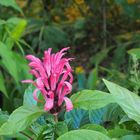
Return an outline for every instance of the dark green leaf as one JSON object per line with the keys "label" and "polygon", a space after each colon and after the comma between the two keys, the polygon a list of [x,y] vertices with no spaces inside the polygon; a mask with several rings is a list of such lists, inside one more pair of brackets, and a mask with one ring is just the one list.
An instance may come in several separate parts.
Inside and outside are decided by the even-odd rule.
{"label": "dark green leaf", "polygon": [[72,111],[68,112],[65,113],[65,120],[67,123],[70,129],[76,129],[83,125],[87,123],[89,123],[89,118],[88,111],[80,109],[73,109]]}

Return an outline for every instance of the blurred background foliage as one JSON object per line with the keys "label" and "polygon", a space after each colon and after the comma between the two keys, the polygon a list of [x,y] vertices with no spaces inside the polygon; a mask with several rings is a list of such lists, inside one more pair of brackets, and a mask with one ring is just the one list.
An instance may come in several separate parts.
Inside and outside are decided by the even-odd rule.
{"label": "blurred background foliage", "polygon": [[24,58],[26,54],[33,54],[41,58],[43,55],[43,51],[51,47],[55,52],[67,46],[71,47],[68,55],[75,58],[73,65],[75,81],[74,79],[73,90],[74,92],[82,89],[98,89],[102,90],[105,88],[100,81],[104,77],[117,83],[131,90],[138,94],[140,93],[140,74],[139,70],[140,48],[140,0],[50,0],[52,1],[44,0],[0,0],[0,75],[0,90],[2,94],[0,94],[0,106],[3,110],[7,110],[10,112],[22,104],[22,100],[26,85],[21,85],[21,80],[25,79],[32,78],[28,71],[27,61]]}

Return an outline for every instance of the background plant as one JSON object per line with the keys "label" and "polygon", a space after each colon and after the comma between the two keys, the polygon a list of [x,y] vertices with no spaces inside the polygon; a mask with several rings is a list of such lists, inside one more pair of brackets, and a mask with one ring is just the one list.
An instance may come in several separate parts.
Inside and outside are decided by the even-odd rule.
{"label": "background plant", "polygon": [[[0,102],[1,109],[0,114],[0,125],[2,125],[0,131],[1,139],[9,139],[13,138],[20,139],[27,139],[28,136],[34,139],[65,139],[71,135],[75,138],[81,134],[95,136],[100,135],[102,139],[118,138],[122,140],[129,139],[139,139],[139,105],[139,91],[140,87],[139,80],[139,61],[140,57],[139,40],[139,32],[140,18],[139,7],[140,3],[139,0],[87,0],[72,0],[68,1],[62,0],[57,1],[37,0],[0,0],[0,7],[0,38],[0,89],[1,93]],[[27,63],[24,58],[25,54],[34,54],[42,58],[44,50],[50,47],[56,52],[66,46],[70,46],[71,50],[68,56],[76,58],[73,64],[74,72],[74,76],[73,93],[77,93],[70,97],[73,101],[75,109],[68,113],[61,113],[59,116],[59,123],[54,122],[53,116],[45,113],[38,107],[39,105],[33,100],[32,95],[34,87],[30,86],[26,89],[26,86],[21,85],[20,81],[24,79],[33,78],[28,73],[28,68]],[[130,90],[130,91],[106,81],[107,89],[102,81],[103,77],[120,85]],[[30,108],[24,105],[35,106]],[[18,108],[14,113],[10,113],[17,108]],[[19,130],[16,124],[20,124]],[[107,87],[111,94],[108,94]],[[29,122],[32,118],[33,122]],[[23,101],[23,106],[19,108],[22,104]],[[23,116],[22,118],[17,115]],[[90,106],[87,102],[91,104]]]}

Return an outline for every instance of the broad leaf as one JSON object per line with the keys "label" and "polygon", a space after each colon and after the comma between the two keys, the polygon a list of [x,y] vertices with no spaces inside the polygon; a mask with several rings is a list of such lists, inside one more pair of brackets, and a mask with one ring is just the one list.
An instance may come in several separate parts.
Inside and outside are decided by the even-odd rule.
{"label": "broad leaf", "polygon": [[74,108],[79,108],[89,110],[97,109],[105,106],[109,104],[114,102],[113,98],[112,98],[111,94],[110,94],[103,92],[95,90],[83,90],[75,94],[71,97],[71,99],[74,105]]}
{"label": "broad leaf", "polygon": [[73,109],[72,111],[68,112],[65,113],[65,120],[68,125],[70,129],[76,129],[80,127],[85,124],[89,123],[89,114],[87,110],[79,109]]}
{"label": "broad leaf", "polygon": [[111,140],[109,137],[101,133],[96,131],[88,130],[84,129],[86,130],[82,129],[84,130],[77,130],[71,131],[67,133],[66,133],[58,138],[57,140]]}
{"label": "broad leaf", "polygon": [[91,130],[98,131],[104,134],[107,134],[107,131],[103,126],[95,124],[87,124],[83,126],[82,125],[81,129],[86,129]]}
{"label": "broad leaf", "polygon": [[17,133],[23,130],[33,122],[44,113],[44,111],[35,106],[22,106],[20,107],[13,112],[10,116],[7,122],[2,125],[0,129],[0,135],[12,135]]}
{"label": "broad leaf", "polygon": [[128,116],[130,118],[134,120],[138,123],[140,124],[140,97],[128,90],[118,85],[113,83],[106,80],[104,80],[105,83],[110,92],[114,98],[114,99],[121,107]]}
{"label": "broad leaf", "polygon": [[90,122],[98,124],[102,124],[106,125],[106,121],[108,123],[110,123],[110,127],[112,123],[113,126],[114,123],[118,123],[122,117],[124,113],[118,104],[110,104],[102,108],[94,110],[90,110],[89,112],[89,116]]}
{"label": "broad leaf", "polygon": [[140,135],[128,135],[121,137],[121,139],[119,140],[140,140]]}

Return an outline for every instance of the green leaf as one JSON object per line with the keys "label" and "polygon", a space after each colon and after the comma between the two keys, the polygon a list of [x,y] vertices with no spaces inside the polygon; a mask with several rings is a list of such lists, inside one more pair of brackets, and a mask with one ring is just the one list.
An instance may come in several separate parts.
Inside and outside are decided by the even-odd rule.
{"label": "green leaf", "polygon": [[104,82],[112,95],[114,98],[114,99],[121,107],[128,116],[130,118],[134,120],[139,124],[140,124],[140,108],[139,110],[140,102],[140,97],[128,90],[118,85],[113,83],[106,80],[104,80]]}
{"label": "green leaf", "polygon": [[112,140],[110,138],[105,135],[101,133],[96,131],[88,130],[84,129],[86,130],[77,130],[71,131],[67,133],[66,133],[58,138],[57,140]]}
{"label": "green leaf", "polygon": [[2,58],[2,60],[1,61],[4,67],[7,71],[14,79],[16,82],[17,83],[22,80],[25,79],[31,78],[32,77],[29,73],[29,71],[28,73],[29,68],[27,64],[27,61],[23,58],[24,57],[10,50],[4,43],[0,42],[0,55]]}
{"label": "green leaf", "polygon": [[71,129],[76,129],[87,123],[89,123],[89,114],[87,110],[79,109],[73,109],[72,111],[68,112],[65,113],[65,120],[70,130]]}
{"label": "green leaf", "polygon": [[20,107],[13,112],[10,116],[7,122],[2,125],[0,129],[0,135],[13,135],[21,131],[25,130],[27,126],[28,126],[38,118],[45,112],[39,108],[35,106],[22,106]]}
{"label": "green leaf", "polygon": [[19,40],[21,36],[24,31],[27,24],[27,21],[25,19],[17,18],[13,17],[15,18],[11,18],[7,20],[7,26],[9,23],[11,27],[12,24],[12,31],[10,33],[11,38],[15,40],[16,41],[18,41]]}
{"label": "green leaf", "polygon": [[68,132],[68,128],[65,122],[59,122],[55,124],[55,132],[57,136],[60,136],[67,132]]}
{"label": "green leaf", "polygon": [[79,108],[88,110],[97,109],[105,106],[109,104],[114,102],[113,98],[112,98],[111,94],[110,94],[103,92],[95,90],[83,90],[79,92],[73,95],[72,95],[71,99],[74,105],[74,108]]}
{"label": "green leaf", "polygon": [[94,56],[90,58],[90,63],[93,64],[98,65],[106,58],[108,53],[111,48],[107,48],[102,50],[99,52],[95,54],[97,55],[94,55]]}
{"label": "green leaf", "polygon": [[0,20],[0,25],[6,24],[6,21],[1,19]]}
{"label": "green leaf", "polygon": [[33,98],[33,93],[34,89],[33,85],[30,85],[25,91],[24,96],[23,105],[27,105],[32,106],[33,105],[37,105],[37,101]]}
{"label": "green leaf", "polygon": [[1,111],[1,108],[0,110],[0,126],[6,122],[8,120],[9,116],[6,112]]}
{"label": "green leaf", "polygon": [[92,123],[101,124],[103,124],[107,122],[110,122],[110,127],[111,125],[111,124],[118,123],[120,119],[118,118],[121,118],[124,113],[118,104],[110,104],[102,108],[94,110],[90,110],[89,113],[89,118]]}
{"label": "green leaf", "polygon": [[7,98],[8,96],[7,91],[5,85],[5,83],[3,82],[5,82],[4,79],[4,78],[1,72],[0,73],[0,90]]}
{"label": "green leaf", "polygon": [[77,76],[78,90],[81,90],[86,88],[86,84],[84,83],[86,83],[86,79],[85,74],[83,71],[82,73],[78,73]]}
{"label": "green leaf", "polygon": [[129,50],[128,53],[129,54],[136,57],[138,59],[140,59],[140,48],[136,48]]}
{"label": "green leaf", "polygon": [[0,0],[0,5],[8,7],[11,7],[20,12],[22,12],[22,10],[21,9],[15,1],[16,0]]}
{"label": "green leaf", "polygon": [[116,128],[108,131],[108,136],[112,138],[117,138],[121,137],[125,135],[129,135],[134,133],[134,132],[126,129]]}
{"label": "green leaf", "polygon": [[127,136],[123,136],[120,140],[140,140],[140,135],[125,135]]}
{"label": "green leaf", "polygon": [[99,69],[95,68],[89,73],[89,75],[87,83],[87,88],[90,89],[95,89],[96,87],[97,82],[98,78],[98,70]]}
{"label": "green leaf", "polygon": [[86,129],[91,130],[98,131],[104,134],[107,134],[107,131],[103,126],[95,124],[87,124],[83,126],[82,125],[81,129]]}
{"label": "green leaf", "polygon": [[14,57],[12,51],[9,50],[6,45],[1,42],[0,43],[0,55],[2,58],[2,62],[5,67],[11,75],[13,78],[14,76],[15,81],[18,82],[18,76],[17,65],[15,61],[14,62]]}

